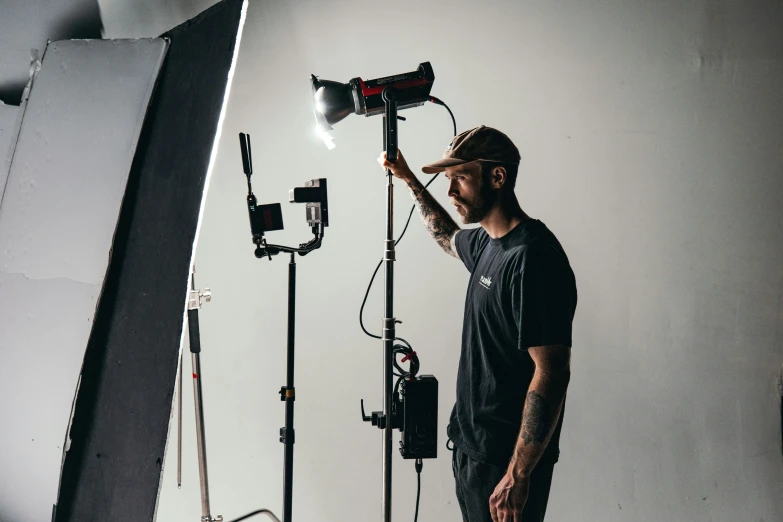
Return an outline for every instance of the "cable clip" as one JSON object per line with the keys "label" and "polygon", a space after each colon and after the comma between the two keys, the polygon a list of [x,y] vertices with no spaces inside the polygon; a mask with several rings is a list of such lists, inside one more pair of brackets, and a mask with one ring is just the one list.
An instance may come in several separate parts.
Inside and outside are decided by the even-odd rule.
{"label": "cable clip", "polygon": [[406,362],[414,357],[416,357],[417,353],[415,351],[411,351],[411,353],[405,355],[401,361],[402,363]]}

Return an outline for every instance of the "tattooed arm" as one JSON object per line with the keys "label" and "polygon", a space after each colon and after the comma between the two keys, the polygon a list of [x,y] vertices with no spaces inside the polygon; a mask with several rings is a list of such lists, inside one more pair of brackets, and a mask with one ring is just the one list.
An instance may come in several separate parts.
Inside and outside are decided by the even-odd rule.
{"label": "tattooed arm", "polygon": [[460,228],[447,212],[424,187],[422,183],[418,180],[408,166],[402,155],[399,151],[397,160],[393,164],[387,160],[384,153],[377,159],[384,169],[390,169],[395,176],[405,182],[411,191],[412,197],[417,203],[422,221],[431,235],[445,252],[459,259],[454,240]]}
{"label": "tattooed arm", "polygon": [[519,477],[528,477],[543,453],[556,426],[570,377],[570,348],[562,346],[547,346],[545,347],[530,347],[528,351],[536,366],[535,372],[529,388],[525,403],[520,434],[507,472]]}
{"label": "tattooed arm", "polygon": [[557,424],[570,377],[570,347],[562,346],[545,346],[541,347],[530,347],[528,351],[536,366],[535,373],[528,389],[519,437],[506,474],[496,488],[490,499],[490,512],[494,521],[510,520],[516,521],[521,514],[527,499],[530,475],[547,446]]}
{"label": "tattooed arm", "polygon": [[407,182],[411,192],[412,196],[417,203],[422,221],[431,235],[445,252],[457,258],[459,258],[456,248],[455,236],[461,230],[451,217],[422,184],[417,178],[413,177]]}

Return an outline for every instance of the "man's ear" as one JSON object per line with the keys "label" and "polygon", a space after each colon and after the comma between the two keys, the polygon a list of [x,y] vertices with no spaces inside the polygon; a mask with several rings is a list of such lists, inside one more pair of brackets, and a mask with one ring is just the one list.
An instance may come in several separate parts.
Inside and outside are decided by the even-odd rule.
{"label": "man's ear", "polygon": [[507,180],[507,175],[505,167],[501,166],[497,166],[492,169],[490,176],[490,181],[494,189],[500,189],[504,185]]}

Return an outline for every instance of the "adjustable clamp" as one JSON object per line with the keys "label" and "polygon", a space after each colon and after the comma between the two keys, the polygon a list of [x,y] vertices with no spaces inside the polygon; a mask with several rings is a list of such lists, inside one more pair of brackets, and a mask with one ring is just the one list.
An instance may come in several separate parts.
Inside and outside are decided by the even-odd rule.
{"label": "adjustable clamp", "polygon": [[[363,399],[361,401],[361,408],[362,420],[365,422],[371,422],[372,426],[376,426],[380,429],[386,429],[388,416],[381,411],[373,411],[369,417],[365,413]],[[398,411],[399,399],[395,397],[393,400],[391,416],[391,425],[392,429],[400,429],[400,415],[396,412]]]}
{"label": "adjustable clamp", "polygon": [[382,331],[381,341],[394,341],[396,338],[396,324],[402,324],[402,321],[398,320],[395,318],[383,318]]}
{"label": "adjustable clamp", "polygon": [[289,388],[285,386],[284,386],[280,389],[279,393],[281,397],[281,401],[285,401],[289,399],[293,401],[295,400],[295,388]]}
{"label": "adjustable clamp", "polygon": [[285,444],[289,442],[294,445],[295,441],[295,431],[293,428],[289,429],[282,427],[280,430],[280,437],[279,439],[281,443]]}
{"label": "adjustable clamp", "polygon": [[363,399],[361,399],[361,406],[362,420],[365,422],[371,422],[372,425],[380,428],[381,429],[385,429],[386,421],[386,417],[382,411],[377,411],[371,412],[371,416],[366,416],[364,408]]}
{"label": "adjustable clamp", "polygon": [[395,248],[395,240],[384,240],[384,256],[383,261],[396,261]]}
{"label": "adjustable clamp", "polygon": [[200,309],[202,305],[202,299],[207,302],[210,302],[212,296],[211,291],[208,287],[203,290],[190,290],[188,298],[188,310],[193,310]]}

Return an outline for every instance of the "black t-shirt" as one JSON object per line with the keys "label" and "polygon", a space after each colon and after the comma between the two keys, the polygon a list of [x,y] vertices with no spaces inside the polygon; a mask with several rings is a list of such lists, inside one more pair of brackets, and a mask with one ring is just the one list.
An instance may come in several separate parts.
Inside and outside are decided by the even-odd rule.
{"label": "black t-shirt", "polygon": [[[499,466],[508,465],[520,431],[524,403],[535,368],[527,348],[533,346],[561,345],[572,346],[572,324],[577,298],[575,279],[564,250],[552,232],[539,220],[526,219],[501,238],[493,239],[481,228],[459,231],[455,240],[457,253],[471,274],[466,298],[460,359],[457,380],[457,397],[448,428],[448,435],[455,445],[475,460]],[[557,427],[541,460],[557,461],[559,452],[559,437],[562,420],[562,411]]]}

